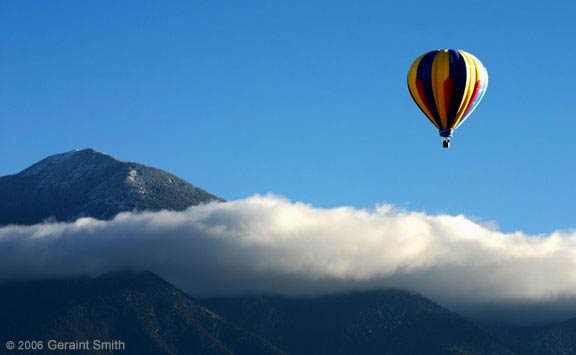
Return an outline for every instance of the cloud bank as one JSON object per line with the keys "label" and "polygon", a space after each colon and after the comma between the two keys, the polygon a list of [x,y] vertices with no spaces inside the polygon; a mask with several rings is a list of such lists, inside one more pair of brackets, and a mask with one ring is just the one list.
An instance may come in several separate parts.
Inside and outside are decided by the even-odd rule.
{"label": "cloud bank", "polygon": [[557,231],[547,235],[527,235],[520,232],[503,233],[488,225],[482,225],[463,216],[435,215],[399,210],[391,206],[381,206],[373,210],[345,207],[324,209],[272,195],[262,196],[257,195],[241,200],[197,206],[182,212],[122,213],[109,222],[83,218],[73,223],[49,223],[30,226],[9,226],[0,228],[0,281],[15,279],[94,275],[110,271],[132,269],[153,271],[194,295],[239,294],[261,292],[288,294],[309,294],[392,287],[414,290],[445,304],[501,304],[551,302],[576,299],[576,231]]}

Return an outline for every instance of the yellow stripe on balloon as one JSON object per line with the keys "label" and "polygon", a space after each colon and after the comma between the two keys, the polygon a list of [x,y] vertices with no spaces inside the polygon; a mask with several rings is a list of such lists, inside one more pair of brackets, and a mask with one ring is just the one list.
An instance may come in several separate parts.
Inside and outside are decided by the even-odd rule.
{"label": "yellow stripe on balloon", "polygon": [[465,59],[470,66],[470,70],[469,74],[470,80],[467,86],[466,92],[470,94],[462,99],[464,104],[463,107],[462,112],[459,111],[456,118],[453,123],[451,129],[455,129],[460,123],[460,122],[466,113],[466,109],[469,105],[473,95],[476,85],[476,81],[481,79],[482,75],[480,61],[476,57],[471,54],[466,52],[460,51],[465,57]]}
{"label": "yellow stripe on balloon", "polygon": [[449,113],[450,109],[451,97],[453,95],[453,91],[451,94],[449,99],[447,101],[446,98],[445,85],[446,81],[450,79],[450,54],[448,50],[446,50],[444,60],[444,66],[443,64],[444,71],[443,75],[442,84],[444,94],[444,98],[442,98],[445,108],[445,114],[447,121],[450,120]]}
{"label": "yellow stripe on balloon", "polygon": [[[459,53],[461,53],[466,63],[467,71],[467,75],[463,98],[462,98],[454,121],[457,123],[464,115],[466,109],[471,98],[473,93],[476,80],[476,64],[471,56],[467,53],[463,51],[459,50]],[[455,126],[455,124],[452,125]]]}
{"label": "yellow stripe on balloon", "polygon": [[448,108],[446,104],[444,83],[449,75],[449,54],[448,50],[443,50],[438,52],[433,63],[432,74],[432,81],[434,84],[434,94],[436,105],[441,121],[441,128],[447,128],[448,116]]}

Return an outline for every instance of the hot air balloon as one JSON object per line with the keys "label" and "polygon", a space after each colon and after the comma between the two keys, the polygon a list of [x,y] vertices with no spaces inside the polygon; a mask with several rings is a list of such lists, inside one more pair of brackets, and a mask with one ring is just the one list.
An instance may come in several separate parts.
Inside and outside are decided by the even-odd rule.
{"label": "hot air balloon", "polygon": [[480,61],[473,55],[461,50],[444,49],[431,51],[417,58],[412,65],[408,73],[408,88],[413,99],[422,111],[439,131],[440,136],[443,137],[443,147],[448,149],[453,132],[465,122],[475,109],[485,94],[488,84],[488,74],[486,69]]}

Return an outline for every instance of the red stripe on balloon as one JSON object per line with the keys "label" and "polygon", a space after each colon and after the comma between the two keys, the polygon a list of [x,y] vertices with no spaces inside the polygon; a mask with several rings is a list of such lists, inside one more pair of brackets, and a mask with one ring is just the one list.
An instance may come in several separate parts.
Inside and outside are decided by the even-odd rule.
{"label": "red stripe on balloon", "polygon": [[431,110],[425,95],[424,96],[424,91],[422,82],[417,77],[416,81],[416,85],[418,92],[418,93],[428,112],[431,112]]}
{"label": "red stripe on balloon", "polygon": [[477,97],[479,93],[480,89],[480,80],[478,80],[477,82],[476,80],[474,91],[472,96],[462,116],[463,117],[467,114]]}

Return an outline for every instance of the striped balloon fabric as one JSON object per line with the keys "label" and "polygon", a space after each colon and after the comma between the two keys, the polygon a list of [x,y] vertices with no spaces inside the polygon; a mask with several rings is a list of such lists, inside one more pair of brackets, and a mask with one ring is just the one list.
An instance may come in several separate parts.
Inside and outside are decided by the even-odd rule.
{"label": "striped balloon fabric", "polygon": [[417,58],[412,65],[408,74],[408,87],[413,99],[423,112],[436,127],[440,131],[440,135],[447,138],[451,137],[453,131],[466,121],[481,100],[485,93],[488,85],[488,74],[482,63],[473,55],[461,50],[444,49],[431,51]]}

